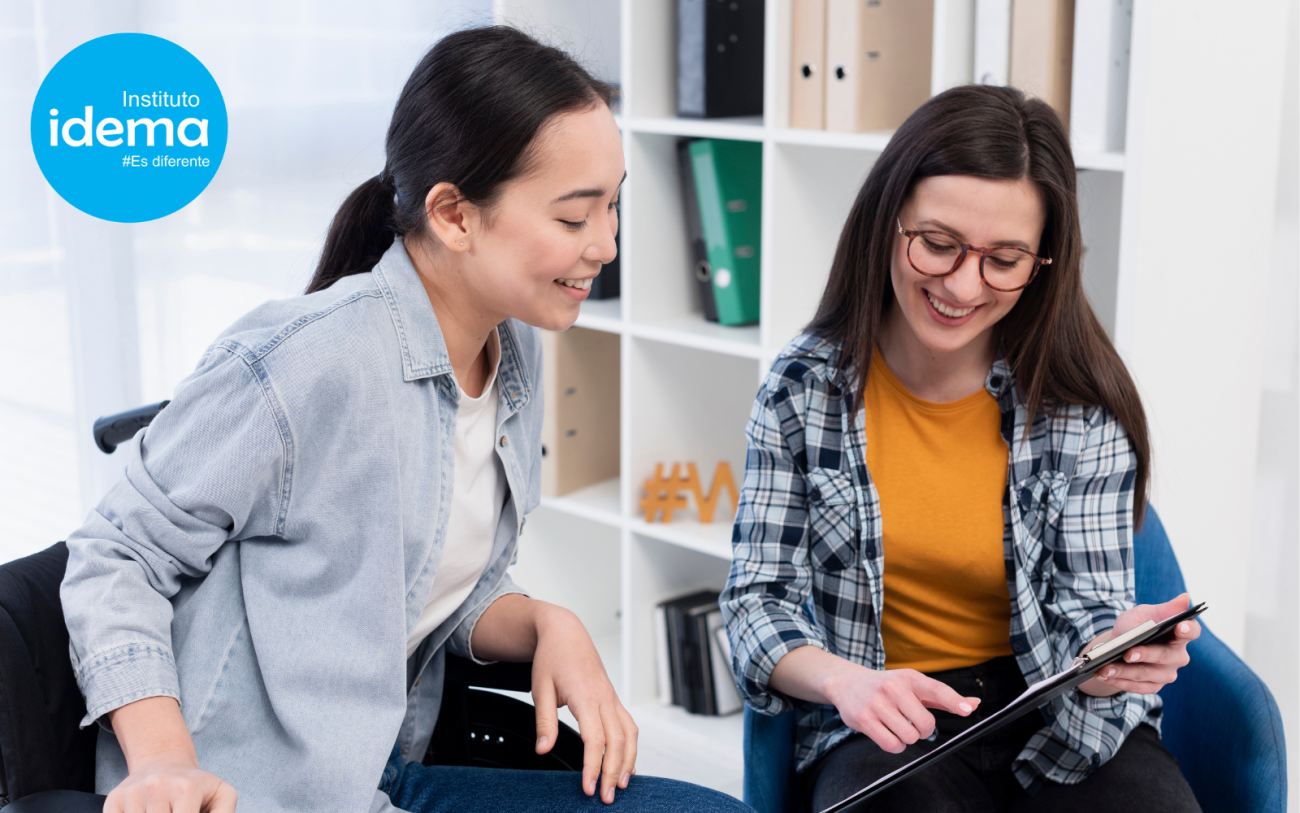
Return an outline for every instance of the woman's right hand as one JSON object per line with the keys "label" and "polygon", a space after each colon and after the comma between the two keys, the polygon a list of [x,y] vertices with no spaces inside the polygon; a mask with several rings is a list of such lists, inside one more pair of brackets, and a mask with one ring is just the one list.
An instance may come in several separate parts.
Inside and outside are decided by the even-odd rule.
{"label": "woman's right hand", "polygon": [[901,753],[906,747],[930,736],[935,731],[935,718],[927,709],[941,709],[960,716],[967,716],[979,705],[979,699],[963,697],[950,687],[915,670],[903,669],[877,671],[843,660],[843,664],[826,684],[825,690],[830,701],[838,709],[843,720],[849,727],[866,735],[889,753]]}
{"label": "woman's right hand", "polygon": [[911,669],[872,670],[814,646],[802,646],[783,656],[772,673],[770,683],[780,693],[803,700],[835,705],[846,725],[864,734],[887,752],[900,753],[909,745],[926,738],[935,730],[935,719],[928,709],[940,709],[966,717],[979,705],[979,698],[963,697],[949,686]]}
{"label": "woman's right hand", "polygon": [[200,769],[192,739],[183,719],[178,702],[170,697],[158,696],[141,699],[109,712],[109,720],[126,758],[129,774],[108,796],[103,809],[105,813],[235,813],[237,800],[237,792],[218,777]]}
{"label": "woman's right hand", "polygon": [[181,758],[168,756],[134,766],[129,776],[110,793],[104,806],[104,813],[153,813],[157,811],[169,811],[173,813],[232,813],[236,810],[237,792],[218,777],[202,770],[194,762]]}

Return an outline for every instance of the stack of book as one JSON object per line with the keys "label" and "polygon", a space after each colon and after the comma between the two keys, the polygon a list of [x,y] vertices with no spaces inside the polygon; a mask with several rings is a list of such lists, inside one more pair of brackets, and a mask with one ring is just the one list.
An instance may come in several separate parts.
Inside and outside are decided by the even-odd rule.
{"label": "stack of book", "polygon": [[718,603],[718,591],[702,591],[663,602],[656,607],[655,624],[660,700],[664,705],[678,705],[695,714],[724,715],[739,711],[743,706],[732,677],[730,648]]}
{"label": "stack of book", "polygon": [[760,273],[762,145],[758,142],[705,139],[684,139],[678,142],[678,161],[687,233],[691,246],[693,265],[690,271],[697,281],[703,314],[706,320],[729,326],[750,324],[759,321]]}

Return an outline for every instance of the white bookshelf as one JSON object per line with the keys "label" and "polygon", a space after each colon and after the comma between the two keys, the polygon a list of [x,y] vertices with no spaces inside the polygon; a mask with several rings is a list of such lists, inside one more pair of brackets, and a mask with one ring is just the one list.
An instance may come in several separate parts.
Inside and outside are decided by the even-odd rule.
{"label": "white bookshelf", "polygon": [[[721,587],[729,567],[731,526],[721,506],[713,524],[701,524],[691,508],[669,524],[645,522],[640,510],[641,485],[658,463],[695,461],[707,485],[718,461],[729,461],[739,487],[745,464],[744,428],[757,386],[775,356],[813,315],[847,211],[891,133],[842,133],[788,128],[784,62],[788,58],[789,0],[766,0],[765,116],[739,119],[689,120],[675,118],[675,0],[621,0],[617,39],[587,50],[605,55],[608,79],[619,81],[623,95],[620,116],[628,174],[622,195],[620,299],[585,303],[576,325],[621,336],[620,477],[542,503],[522,536],[515,578],[537,596],[572,606],[593,631],[621,695],[641,727],[639,771],[700,783],[739,796],[741,788],[741,715],[710,719],[658,704],[652,612],[658,601],[702,587]],[[680,136],[749,140],[763,144],[762,305],[759,325],[730,329],[704,321],[690,269],[674,148]],[[1112,332],[1119,295],[1119,243],[1125,154],[1077,148],[1086,246],[1085,277],[1094,306]],[[968,37],[949,29],[936,33],[936,90],[972,77],[976,0],[937,0],[939,25],[965,25]],[[561,0],[511,0],[498,6],[499,19],[518,22],[544,36]],[[569,0],[574,9],[587,9],[587,0]],[[571,10],[560,17],[577,22],[581,14]]]}

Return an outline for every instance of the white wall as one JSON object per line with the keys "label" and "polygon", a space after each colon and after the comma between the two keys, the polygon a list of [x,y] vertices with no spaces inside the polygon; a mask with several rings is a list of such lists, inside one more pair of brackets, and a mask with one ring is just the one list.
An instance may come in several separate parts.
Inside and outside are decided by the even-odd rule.
{"label": "white wall", "polygon": [[1258,451],[1251,540],[1252,544],[1244,658],[1272,689],[1279,704],[1287,733],[1290,810],[1300,808],[1300,633],[1296,623],[1300,613],[1300,456],[1296,455],[1300,444],[1300,61],[1298,55],[1300,4],[1291,1],[1286,63],[1275,219],[1272,230],[1272,257],[1267,284]]}
{"label": "white wall", "polygon": [[[0,340],[0,518],[0,562],[44,548],[73,530],[118,474],[121,455],[105,456],[93,447],[89,428],[95,417],[168,397],[211,340],[234,319],[269,298],[298,294],[309,279],[331,216],[349,191],[382,167],[384,134],[399,90],[419,58],[446,31],[492,21],[491,0],[433,0],[173,2],[169,0],[0,0]],[[32,156],[27,126],[33,98],[46,71],[73,47],[99,35],[134,30],[166,37],[193,52],[214,75],[225,97],[232,133],[221,170],[197,201],[169,217],[136,226],[94,220],[61,201],[46,184]]]}
{"label": "white wall", "polygon": [[1205,622],[1265,680],[1278,700],[1288,735],[1290,808],[1297,809],[1300,657],[1297,509],[1300,504],[1300,413],[1297,397],[1299,365],[1300,224],[1297,113],[1296,0],[1260,0],[1244,7],[1201,0],[1150,0],[1136,5],[1116,341],[1138,383],[1152,426],[1155,461],[1153,501],[1167,528],[1193,597],[1210,602]]}
{"label": "white wall", "polygon": [[616,83],[620,82],[620,32],[618,0],[492,0],[493,13],[497,21],[514,25],[543,41],[561,48],[573,56],[599,79]]}
{"label": "white wall", "polygon": [[1117,341],[1138,383],[1151,425],[1154,454],[1153,501],[1166,526],[1193,596],[1210,603],[1207,623],[1237,652],[1244,650],[1256,464],[1273,225],[1275,214],[1288,0],[1258,0],[1247,14],[1238,6],[1206,0],[1153,0],[1138,4],[1135,19],[1117,331]]}

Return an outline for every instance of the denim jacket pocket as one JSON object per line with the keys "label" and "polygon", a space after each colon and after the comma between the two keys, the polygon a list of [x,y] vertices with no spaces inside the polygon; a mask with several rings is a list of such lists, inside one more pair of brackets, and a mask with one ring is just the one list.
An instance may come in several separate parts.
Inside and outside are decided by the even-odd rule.
{"label": "denim jacket pocket", "polygon": [[813,467],[807,471],[810,553],[815,565],[824,571],[841,571],[856,564],[858,557],[858,522],[855,490],[850,472]]}

